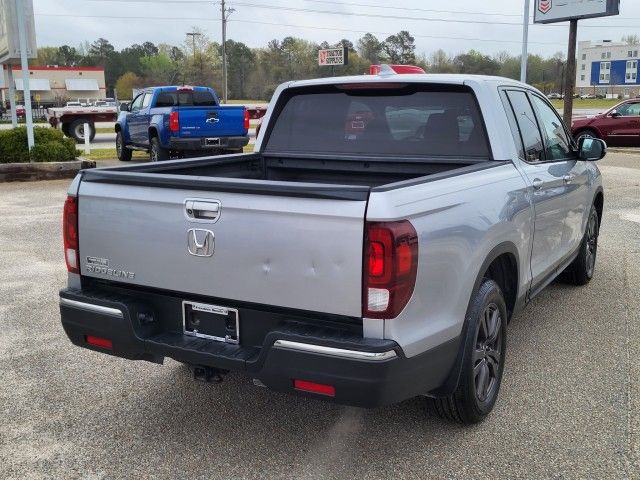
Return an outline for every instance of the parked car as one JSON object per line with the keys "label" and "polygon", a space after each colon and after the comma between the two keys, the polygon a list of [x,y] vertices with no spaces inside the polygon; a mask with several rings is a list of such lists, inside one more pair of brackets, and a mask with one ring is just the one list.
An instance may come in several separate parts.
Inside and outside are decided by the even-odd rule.
{"label": "parked car", "polygon": [[214,90],[207,87],[172,86],[148,88],[142,91],[135,97],[127,109],[122,109],[115,126],[117,156],[123,162],[131,159],[133,149],[143,149],[149,152],[152,161],[166,160],[173,156],[180,156],[185,154],[234,153],[242,152],[244,146],[248,144],[249,114],[244,106],[237,105],[221,106]]}
{"label": "parked car", "polygon": [[630,146],[635,147],[640,146],[640,99],[632,99],[621,102],[606,112],[594,116],[580,117],[574,118],[572,122],[571,129],[575,139],[579,141],[584,138],[598,138],[604,140],[608,145],[615,146]]}
{"label": "parked car", "polygon": [[16,116],[19,117],[25,117],[26,115],[26,110],[24,105],[16,105],[15,109],[16,111]]}
{"label": "parked car", "polygon": [[67,107],[81,107],[82,105],[80,102],[76,101],[69,101],[64,105]]}
{"label": "parked car", "polygon": [[551,93],[546,97],[549,99],[562,99],[564,98],[562,94],[556,93]]}
{"label": "parked car", "polygon": [[[420,395],[437,414],[462,423],[479,422],[494,408],[504,371],[509,320],[560,274],[572,284],[585,285],[593,278],[604,198],[601,177],[595,162],[604,156],[606,145],[599,139],[583,139],[577,146],[555,110],[541,92],[511,79],[468,75],[399,75],[384,74],[287,82],[276,90],[253,153],[82,171],[71,184],[63,215],[64,248],[69,284],[60,294],[61,322],[70,340],[78,346],[124,358],[161,363],[166,356],[192,366],[195,379],[218,382],[231,370],[243,372],[270,389],[361,407],[383,406]],[[148,91],[149,116],[159,115],[170,124],[173,110],[153,111],[161,89]],[[365,128],[353,128],[353,112],[366,112]],[[148,121],[140,121],[139,136],[146,137]]]}
{"label": "parked car", "polygon": [[583,94],[578,98],[583,99],[596,99],[596,95],[592,94]]}

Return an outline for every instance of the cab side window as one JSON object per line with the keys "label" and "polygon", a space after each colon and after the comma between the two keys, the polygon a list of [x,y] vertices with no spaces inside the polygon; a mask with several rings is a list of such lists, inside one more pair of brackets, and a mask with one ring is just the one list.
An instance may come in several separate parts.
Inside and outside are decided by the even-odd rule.
{"label": "cab side window", "polygon": [[543,155],[544,147],[541,135],[534,112],[525,92],[515,90],[511,90],[506,93],[514,113],[524,148],[526,162],[537,162],[543,160]]}
{"label": "cab side window", "polygon": [[640,103],[627,103],[619,106],[615,111],[622,116],[640,116]]}
{"label": "cab side window", "polygon": [[539,122],[541,129],[545,135],[546,144],[545,153],[546,160],[550,161],[570,159],[574,157],[570,139],[569,138],[562,122],[556,111],[549,106],[546,102],[536,95],[531,95],[532,102],[538,113]]}
{"label": "cab side window", "polygon": [[150,93],[146,93],[142,102],[142,108],[146,108],[148,107],[150,103],[152,98],[152,94]]}
{"label": "cab side window", "polygon": [[132,101],[130,109],[131,112],[139,110],[141,108],[144,96],[144,94],[140,94]]}

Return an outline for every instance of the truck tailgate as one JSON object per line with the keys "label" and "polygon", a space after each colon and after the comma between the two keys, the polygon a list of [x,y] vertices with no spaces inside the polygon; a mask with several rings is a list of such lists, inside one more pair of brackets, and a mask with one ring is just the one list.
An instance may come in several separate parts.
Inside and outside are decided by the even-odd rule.
{"label": "truck tailgate", "polygon": [[225,106],[215,107],[179,107],[180,128],[179,133],[180,137],[211,137],[234,136],[242,136],[247,134],[244,124],[244,106]]}
{"label": "truck tailgate", "polygon": [[362,249],[366,200],[350,200],[319,198],[300,198],[232,192],[114,184],[82,181],[79,190],[79,239],[81,274],[95,278],[185,293],[185,300],[192,294],[350,316],[361,316]]}

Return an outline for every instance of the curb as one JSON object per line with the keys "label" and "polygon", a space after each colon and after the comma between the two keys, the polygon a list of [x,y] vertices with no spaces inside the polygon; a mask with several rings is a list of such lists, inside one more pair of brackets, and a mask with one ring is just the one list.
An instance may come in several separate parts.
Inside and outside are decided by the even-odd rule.
{"label": "curb", "polygon": [[29,181],[64,179],[73,178],[81,169],[96,168],[96,162],[87,160],[80,159],[74,161],[60,162],[26,163],[16,163],[0,164],[0,182]]}

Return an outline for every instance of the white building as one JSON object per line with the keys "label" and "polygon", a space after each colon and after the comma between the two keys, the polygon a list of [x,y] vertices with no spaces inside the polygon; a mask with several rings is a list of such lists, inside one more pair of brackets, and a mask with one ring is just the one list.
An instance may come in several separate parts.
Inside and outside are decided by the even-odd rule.
{"label": "white building", "polygon": [[578,43],[576,77],[576,86],[578,94],[586,94],[591,93],[612,96],[634,97],[640,95],[639,61],[640,45],[633,45],[623,42],[615,42],[608,40],[596,41],[598,42],[584,41]]}

